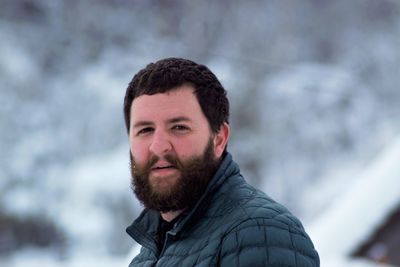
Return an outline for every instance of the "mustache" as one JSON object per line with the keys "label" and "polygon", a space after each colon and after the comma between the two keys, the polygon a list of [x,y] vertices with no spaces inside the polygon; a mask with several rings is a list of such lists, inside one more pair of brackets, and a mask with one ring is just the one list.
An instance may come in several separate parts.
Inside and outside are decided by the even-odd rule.
{"label": "mustache", "polygon": [[[164,156],[163,159],[167,162],[173,167],[180,168],[181,166],[181,164],[177,157],[174,156],[170,154],[168,154]],[[155,155],[152,155],[150,158],[148,163],[146,167],[148,166],[148,168],[153,168],[160,159],[160,157]]]}

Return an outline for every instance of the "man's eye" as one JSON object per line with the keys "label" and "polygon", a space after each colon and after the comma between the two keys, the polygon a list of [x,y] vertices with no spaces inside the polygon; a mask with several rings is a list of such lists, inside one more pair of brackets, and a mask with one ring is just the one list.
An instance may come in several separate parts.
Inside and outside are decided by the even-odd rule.
{"label": "man's eye", "polygon": [[189,127],[188,127],[184,125],[175,125],[171,128],[174,130],[181,131],[185,131],[189,130]]}
{"label": "man's eye", "polygon": [[149,127],[145,127],[147,128],[139,129],[141,130],[137,131],[137,135],[142,135],[153,131],[153,128]]}

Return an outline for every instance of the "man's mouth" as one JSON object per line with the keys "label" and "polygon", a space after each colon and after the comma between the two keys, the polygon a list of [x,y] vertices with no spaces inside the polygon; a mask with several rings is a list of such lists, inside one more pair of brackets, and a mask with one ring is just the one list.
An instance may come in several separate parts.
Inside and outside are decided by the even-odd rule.
{"label": "man's mouth", "polygon": [[152,166],[152,170],[156,170],[171,169],[175,169],[177,168],[173,165],[169,164],[156,164],[153,168]]}
{"label": "man's mouth", "polygon": [[175,166],[170,164],[166,165],[167,164],[158,165],[158,164],[151,168],[151,172],[154,178],[155,177],[166,177],[170,175],[176,174],[177,170],[178,171],[176,167]]}
{"label": "man's mouth", "polygon": [[156,167],[152,168],[153,170],[162,169],[175,168],[172,166],[164,166],[162,167]]}

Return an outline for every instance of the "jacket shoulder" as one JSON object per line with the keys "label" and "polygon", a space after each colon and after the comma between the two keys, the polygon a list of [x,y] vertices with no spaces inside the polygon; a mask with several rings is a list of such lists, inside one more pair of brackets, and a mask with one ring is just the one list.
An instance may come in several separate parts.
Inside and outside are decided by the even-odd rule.
{"label": "jacket shoulder", "polygon": [[279,203],[275,201],[266,194],[247,183],[241,175],[237,175],[228,179],[215,196],[214,202],[219,204],[215,207],[218,209],[223,209],[225,214],[230,213],[239,217],[243,220],[255,218],[263,218],[279,224],[290,226],[298,226],[302,227],[300,221],[290,213],[288,209]]}
{"label": "jacket shoulder", "polygon": [[273,200],[264,193],[254,188],[239,177],[226,182],[225,188],[221,188],[221,194],[224,203],[230,203],[228,220],[232,222],[223,239],[221,250],[221,266],[248,266],[252,265],[259,266],[265,266],[266,261],[271,266],[319,266],[319,258],[310,238],[305,231],[300,221],[288,211],[288,209]]}

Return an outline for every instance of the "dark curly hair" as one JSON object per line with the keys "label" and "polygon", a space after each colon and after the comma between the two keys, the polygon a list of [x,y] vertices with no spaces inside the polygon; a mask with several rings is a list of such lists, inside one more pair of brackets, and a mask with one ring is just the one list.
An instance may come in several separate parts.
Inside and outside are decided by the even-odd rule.
{"label": "dark curly hair", "polygon": [[229,102],[227,98],[227,93],[215,75],[205,66],[186,59],[176,58],[166,58],[150,64],[140,71],[134,76],[127,89],[124,101],[124,114],[126,126],[129,134],[130,116],[130,111],[131,105],[134,99],[142,95],[150,95],[167,92],[185,84],[193,86],[195,94],[202,110],[208,121],[213,132],[217,133],[224,122],[229,123]]}

